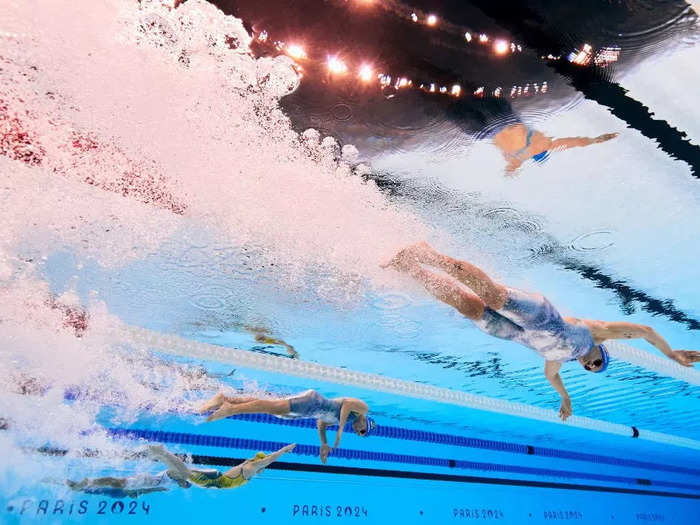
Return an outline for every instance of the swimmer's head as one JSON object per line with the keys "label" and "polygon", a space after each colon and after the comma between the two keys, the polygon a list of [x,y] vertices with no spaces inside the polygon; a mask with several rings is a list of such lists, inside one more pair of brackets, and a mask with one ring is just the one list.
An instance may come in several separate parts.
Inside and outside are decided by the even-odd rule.
{"label": "swimmer's head", "polygon": [[369,436],[376,427],[376,425],[373,419],[364,415],[358,414],[352,423],[352,427],[356,434],[365,437]]}
{"label": "swimmer's head", "polygon": [[607,369],[609,362],[609,355],[607,349],[601,344],[594,346],[584,355],[578,359],[581,365],[588,371],[594,373],[599,373],[603,372]]}

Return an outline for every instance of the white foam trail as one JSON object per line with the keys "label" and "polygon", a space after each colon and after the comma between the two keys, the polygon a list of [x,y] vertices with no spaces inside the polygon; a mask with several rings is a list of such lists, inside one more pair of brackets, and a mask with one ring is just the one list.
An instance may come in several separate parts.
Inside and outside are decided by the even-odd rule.
{"label": "white foam trail", "polygon": [[[324,264],[344,274],[386,278],[376,265],[404,244],[427,236],[427,229],[417,218],[390,205],[374,184],[353,175],[353,166],[341,158],[331,139],[319,144],[311,134],[300,140],[277,105],[280,96],[294,90],[298,80],[288,57],[254,59],[248,51],[249,36],[238,19],[226,16],[203,0],[193,0],[172,11],[152,2],[81,2],[51,3],[32,9],[20,2],[12,2],[0,22],[8,31],[29,33],[24,39],[6,39],[10,78],[2,83],[0,92],[31,143],[32,159],[55,176],[92,185],[195,220],[224,236],[234,246],[253,242],[264,247],[266,256],[292,269]],[[150,230],[152,241],[164,238],[172,229],[149,228],[127,210],[117,216],[129,229]],[[92,239],[95,254],[105,239]],[[109,260],[112,253],[107,249],[98,257]]]}
{"label": "white foam trail", "polygon": [[[69,457],[84,448],[98,449],[106,457],[101,467],[121,464],[125,446],[109,440],[99,424],[102,406],[115,403],[119,405],[114,417],[119,421],[127,423],[137,417],[146,407],[155,414],[165,414],[178,408],[190,393],[221,388],[220,382],[202,375],[195,368],[169,365],[153,359],[147,352],[131,347],[123,349],[119,339],[106,336],[118,321],[106,311],[105,305],[95,300],[86,314],[86,326],[75,323],[76,316],[66,315],[73,309],[83,308],[76,301],[76,295],[69,292],[58,298],[52,297],[46,283],[30,277],[31,271],[25,269],[24,274],[0,286],[0,323],[3,343],[0,347],[0,415],[6,428],[1,432],[0,443],[3,456],[14,460],[1,463],[0,480],[12,478],[14,483],[46,477],[49,473],[59,477],[68,475],[68,464],[51,462],[48,458],[24,457],[24,447],[35,448],[48,445],[69,450]],[[65,392],[74,388],[85,395],[70,403],[64,401]],[[47,469],[37,478],[34,467],[36,463]]]}
{"label": "white foam trail", "polygon": [[[50,467],[45,461],[25,458],[21,447],[47,444],[74,450],[89,446],[112,453],[116,465],[120,447],[100,432],[100,409],[116,391],[120,393],[118,417],[128,423],[147,405],[155,413],[171,411],[195,388],[218,388],[218,383],[186,367],[173,367],[154,360],[142,349],[121,347],[118,340],[103,337],[113,319],[104,304],[96,300],[84,305],[73,290],[55,299],[43,275],[45,259],[57,252],[69,252],[81,263],[91,259],[104,266],[118,267],[197,237],[234,250],[253,245],[258,258],[277,264],[268,276],[293,287],[314,272],[321,297],[356,300],[363,295],[363,282],[381,286],[393,273],[381,271],[377,265],[405,244],[427,237],[430,231],[416,216],[391,204],[372,182],[363,181],[367,166],[355,166],[357,151],[311,131],[298,136],[278,107],[280,97],[294,90],[299,80],[288,57],[254,59],[249,50],[250,37],[239,20],[226,16],[204,0],[190,0],[174,11],[156,1],[83,0],[54,2],[8,0],[0,11],[0,172],[4,173],[0,190],[0,304],[0,415],[9,425],[0,438],[3,457],[18,459],[2,463],[0,478],[34,481],[54,467],[56,477],[66,476],[66,464]],[[62,393],[73,386],[91,396],[66,405]],[[65,320],[83,307],[89,311],[85,329]]]}

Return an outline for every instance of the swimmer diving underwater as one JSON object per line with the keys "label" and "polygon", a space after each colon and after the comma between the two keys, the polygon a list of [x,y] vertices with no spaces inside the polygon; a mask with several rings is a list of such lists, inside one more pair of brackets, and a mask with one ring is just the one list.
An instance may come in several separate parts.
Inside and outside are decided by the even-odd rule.
{"label": "swimmer diving underwater", "polygon": [[[610,357],[603,343],[612,339],[644,339],[670,358],[687,368],[700,361],[700,351],[673,350],[665,340],[649,326],[631,323],[562,317],[550,302],[540,294],[530,293],[496,283],[480,269],[469,263],[438,253],[425,242],[402,249],[385,267],[391,267],[412,277],[423,285],[437,299],[451,306],[468,318],[481,330],[492,336],[513,341],[535,350],[545,361],[544,375],[561,397],[560,418],[565,421],[573,412],[571,400],[559,373],[563,362],[577,360],[585,370],[595,373],[606,371]],[[427,269],[423,265],[431,266],[447,273],[451,278],[444,277]],[[467,286],[471,291],[464,289],[461,284]]]}

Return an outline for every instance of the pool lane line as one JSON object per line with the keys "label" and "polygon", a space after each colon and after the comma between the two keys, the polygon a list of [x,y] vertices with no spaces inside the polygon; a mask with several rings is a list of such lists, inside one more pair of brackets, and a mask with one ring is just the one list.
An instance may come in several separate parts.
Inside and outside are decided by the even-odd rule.
{"label": "pool lane line", "polygon": [[[700,500],[700,494],[691,494],[667,491],[645,490],[634,488],[613,487],[557,482],[551,482],[506,478],[499,478],[413,471],[395,470],[313,464],[277,461],[265,468],[273,470],[361,476],[383,478],[452,482],[477,484],[572,490],[653,496]],[[223,467],[232,467],[238,465],[249,458],[226,457],[190,454],[193,464]],[[69,450],[55,448],[43,447],[35,450],[40,454],[55,456],[65,456]],[[650,486],[649,480],[637,479],[637,485]],[[100,454],[84,451],[83,456],[93,458]]]}
{"label": "pool lane line", "polygon": [[[585,263],[577,258],[566,255],[569,251],[550,234],[544,233],[545,238],[540,240],[541,245],[537,248],[532,248],[532,255],[538,258],[543,258],[567,270],[575,272],[578,277],[592,282],[596,288],[607,290],[616,296],[620,304],[618,305],[623,314],[628,315],[630,308],[638,304],[640,308],[654,316],[662,316],[674,322],[680,323],[692,330],[700,330],[700,321],[676,306],[672,298],[662,298],[651,296],[642,289],[634,287],[622,278],[615,277],[606,273],[602,267]],[[439,200],[446,207],[457,208],[466,204],[464,200],[446,196],[438,191],[427,194],[424,187],[420,195],[423,200],[417,198],[412,186],[408,185],[405,180],[401,180],[384,173],[379,173],[366,177],[371,180],[384,192],[395,198],[412,199],[418,202]],[[488,210],[483,209],[480,213]]]}
{"label": "pool lane line", "polygon": [[[700,450],[700,441],[673,435],[640,429],[634,430],[630,426],[579,416],[570,416],[564,424],[556,411],[533,406],[400,379],[284,357],[268,355],[235,348],[204,343],[125,324],[110,325],[108,332],[122,341],[152,349],[157,349],[163,353],[189,358],[195,358],[224,363],[230,365],[307,378],[433,401],[592,430]],[[644,361],[652,364],[654,370],[674,378],[700,385],[700,371],[683,367],[669,360],[662,361],[659,357],[617,344],[610,345],[612,356],[624,355],[634,360],[636,364]]]}
{"label": "pool lane line", "polygon": [[[277,470],[363,476],[385,478],[439,481],[493,485],[572,490],[615,493],[679,498],[700,500],[700,494],[690,494],[666,491],[649,490],[556,482],[551,482],[506,478],[497,478],[411,471],[323,465],[277,461],[266,468]],[[192,455],[192,461],[197,464],[213,466],[234,466],[248,458],[225,458],[213,456]],[[646,480],[638,480],[640,485],[647,485]]]}
{"label": "pool lane line", "polygon": [[[644,478],[638,478],[601,474],[486,462],[480,462],[414,455],[340,448],[333,451],[331,456],[352,460],[376,461],[412,465],[420,465],[483,471],[532,475],[536,476],[594,480],[613,483],[635,484],[649,486],[661,486],[681,488],[700,492],[700,485],[669,481],[654,481]],[[115,438],[124,438],[132,440],[144,440],[176,444],[252,450],[264,450],[271,451],[280,449],[289,443],[283,442],[221,436],[124,428],[112,428],[107,430],[109,436]],[[320,447],[316,445],[298,444],[290,454],[317,457],[320,452]]]}
{"label": "pool lane line", "polygon": [[[696,476],[700,476],[700,469],[695,469],[673,465],[649,462],[637,460],[544,447],[477,438],[450,434],[426,431],[378,424],[371,437],[380,437],[461,447],[553,458],[582,461],[619,466],[679,473]],[[312,419],[294,420],[282,419],[266,414],[242,414],[226,417],[232,420],[307,428],[316,431],[316,422]],[[348,423],[345,428],[345,432],[352,432],[352,424]],[[337,425],[326,427],[332,431],[337,429]],[[637,427],[631,427],[633,431],[638,433]]]}

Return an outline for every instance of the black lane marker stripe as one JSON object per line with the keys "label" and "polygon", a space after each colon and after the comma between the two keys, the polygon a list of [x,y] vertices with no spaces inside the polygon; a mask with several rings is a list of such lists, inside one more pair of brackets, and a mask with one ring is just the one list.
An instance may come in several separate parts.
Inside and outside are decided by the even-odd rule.
{"label": "black lane marker stripe", "polygon": [[[583,94],[585,98],[609,109],[612,114],[646,137],[655,141],[659,148],[674,158],[685,162],[689,166],[693,177],[700,178],[700,148],[689,141],[687,134],[664,120],[653,118],[653,112],[643,104],[629,96],[624,88],[607,78],[607,72],[594,66],[582,67],[571,64],[567,59],[547,62],[551,68],[570,82],[571,86]],[[571,44],[552,23],[546,20],[524,2],[509,2],[509,9],[503,9],[500,3],[489,0],[470,0],[470,2],[501,25],[519,37],[530,49],[534,49],[541,56],[551,53],[564,54],[571,49]]]}
{"label": "black lane marker stripe", "polygon": [[[700,500],[700,494],[687,494],[674,492],[577,484],[514,479],[484,477],[422,472],[311,464],[291,462],[278,462],[270,464],[266,469],[288,471],[339,474],[386,478],[426,480],[481,484],[574,490],[642,495],[679,498]],[[231,467],[238,465],[249,458],[224,457],[192,454],[191,458],[193,463],[201,465]],[[40,453],[53,456],[65,456],[68,451],[64,449],[44,447],[36,450]],[[100,455],[95,451],[86,451],[80,454],[84,457],[96,457]],[[636,482],[641,485],[651,485],[651,480],[640,478]],[[144,454],[133,454],[133,459]],[[181,453],[177,456],[186,459]]]}
{"label": "black lane marker stripe", "polygon": [[634,312],[634,302],[642,304],[642,309],[654,315],[663,315],[673,321],[684,324],[691,330],[700,330],[700,322],[676,307],[672,299],[661,299],[653,297],[641,290],[633,288],[624,281],[615,279],[605,273],[599,268],[579,262],[571,258],[557,258],[555,261],[566,269],[576,272],[582,277],[595,283],[598,288],[607,289],[613,292],[619,297],[623,311],[627,314]]}
{"label": "black lane marker stripe", "polygon": [[[639,288],[635,288],[624,280],[605,273],[602,269],[565,255],[567,249],[547,234],[546,243],[533,250],[534,255],[541,256],[591,282],[598,288],[608,290],[615,294],[620,302],[620,310],[626,315],[632,314],[637,306],[654,315],[663,316],[672,321],[683,324],[691,330],[700,330],[700,321],[677,307],[673,299],[653,297]],[[378,173],[366,177],[375,183],[379,189],[392,197],[410,200],[420,203],[428,202],[442,204],[445,208],[458,209],[470,203],[451,194],[446,194],[436,189],[422,188],[420,194],[413,192],[415,188],[410,185],[410,181],[404,181],[385,173]]]}
{"label": "black lane marker stripe", "polygon": [[[566,483],[472,476],[410,471],[323,465],[277,461],[266,468],[274,470],[334,474],[339,474],[385,478],[410,479],[479,484],[528,487],[615,493],[680,498],[700,500],[700,494],[687,494],[674,492],[600,486]],[[192,455],[192,461],[197,464],[215,466],[234,466],[240,464],[245,458],[235,458],[200,455]],[[638,484],[648,485],[648,480],[639,479]]]}

